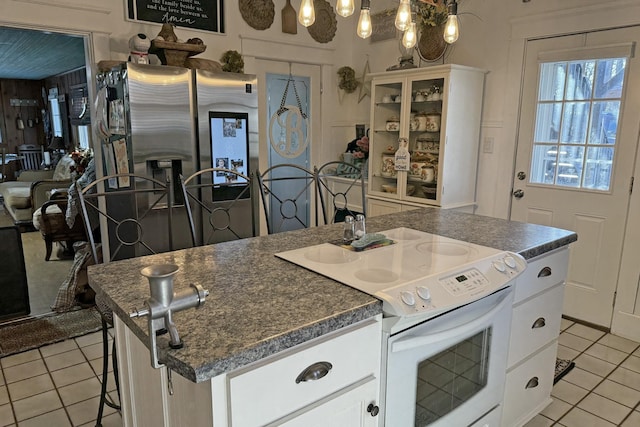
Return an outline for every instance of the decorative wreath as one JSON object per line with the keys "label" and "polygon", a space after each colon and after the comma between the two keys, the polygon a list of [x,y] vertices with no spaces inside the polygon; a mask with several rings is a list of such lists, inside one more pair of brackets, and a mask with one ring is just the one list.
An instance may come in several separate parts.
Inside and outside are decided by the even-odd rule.
{"label": "decorative wreath", "polygon": [[340,83],[339,81],[338,87],[343,90],[347,93],[353,93],[357,88],[359,84],[355,76],[355,70],[348,66],[344,66],[339,69],[337,73],[340,78]]}
{"label": "decorative wreath", "polygon": [[274,2],[271,0],[239,0],[239,9],[243,18],[248,25],[257,30],[264,30],[269,28],[272,24],[274,20],[275,12]]}

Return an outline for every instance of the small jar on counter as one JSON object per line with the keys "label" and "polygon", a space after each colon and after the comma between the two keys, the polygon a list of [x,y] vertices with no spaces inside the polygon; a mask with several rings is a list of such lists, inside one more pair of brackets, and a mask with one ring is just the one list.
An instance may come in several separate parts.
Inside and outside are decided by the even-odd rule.
{"label": "small jar on counter", "polygon": [[354,217],[350,215],[345,217],[343,225],[343,243],[350,243],[354,240],[355,232],[355,228]]}
{"label": "small jar on counter", "polygon": [[362,214],[357,214],[355,219],[354,232],[354,236],[356,240],[362,238],[366,233],[365,216]]}

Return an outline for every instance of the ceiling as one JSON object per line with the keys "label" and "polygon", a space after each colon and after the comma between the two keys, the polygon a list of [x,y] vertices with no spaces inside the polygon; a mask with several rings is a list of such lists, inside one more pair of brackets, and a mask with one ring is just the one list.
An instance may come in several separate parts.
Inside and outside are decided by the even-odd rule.
{"label": "ceiling", "polygon": [[17,79],[40,80],[76,69],[85,66],[84,40],[82,36],[75,36],[49,32],[5,27],[0,26],[0,79]]}

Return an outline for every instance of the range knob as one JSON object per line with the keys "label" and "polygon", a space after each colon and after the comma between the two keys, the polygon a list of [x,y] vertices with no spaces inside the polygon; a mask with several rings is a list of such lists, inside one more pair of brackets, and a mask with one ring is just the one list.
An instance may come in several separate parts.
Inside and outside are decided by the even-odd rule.
{"label": "range knob", "polygon": [[431,296],[429,288],[428,288],[424,286],[418,286],[417,288],[416,286],[416,291],[419,297],[424,300],[428,302],[431,300]]}
{"label": "range knob", "polygon": [[515,260],[512,256],[506,256],[504,259],[504,263],[509,267],[513,269],[515,269],[517,265],[517,264]]}
{"label": "range knob", "polygon": [[506,271],[506,267],[505,262],[504,262],[501,260],[497,260],[492,263],[495,269],[500,272],[504,272]]}
{"label": "range knob", "polygon": [[414,306],[415,304],[415,299],[414,295],[410,292],[406,291],[402,291],[401,294],[401,298],[404,303],[409,306]]}

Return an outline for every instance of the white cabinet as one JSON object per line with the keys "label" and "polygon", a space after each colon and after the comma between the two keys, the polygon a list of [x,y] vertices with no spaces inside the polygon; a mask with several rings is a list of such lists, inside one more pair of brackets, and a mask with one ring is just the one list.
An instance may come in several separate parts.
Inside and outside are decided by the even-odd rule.
{"label": "white cabinet", "polygon": [[502,420],[501,425],[505,427],[517,427],[525,424],[551,402],[550,396],[553,384],[564,291],[564,282],[567,274],[569,250],[565,247],[528,261],[527,270],[516,280],[510,341]]}
{"label": "white cabinet", "polygon": [[300,426],[356,426],[376,427],[378,423],[382,328],[381,315],[331,333],[201,383],[194,383],[173,372],[169,381],[166,368],[154,369],[150,366],[149,352],[141,341],[116,317],[115,325],[120,373],[123,425],[128,426],[169,426],[180,425],[218,427],[231,426],[235,427],[273,425]]}
{"label": "white cabinet", "polygon": [[[372,320],[355,329],[347,330],[311,342],[237,370],[228,374],[230,418],[231,424],[235,427],[259,426],[271,423],[278,425],[288,422],[292,425],[309,425],[297,423],[297,417],[302,416],[307,420],[312,419],[311,412],[317,416],[318,422],[329,417],[347,418],[352,423],[344,425],[360,425],[361,419],[376,423],[377,417],[371,417],[365,408],[370,404],[377,405],[377,385],[380,370],[381,334],[380,322]],[[374,383],[375,387],[363,386]]]}
{"label": "white cabinet", "polygon": [[352,389],[347,390],[335,397],[317,406],[312,407],[305,413],[296,417],[290,421],[279,424],[285,427],[324,427],[328,426],[337,427],[374,427],[378,425],[378,417],[377,412],[373,413],[375,406],[371,398],[376,396],[377,383],[375,379],[371,379]]}
{"label": "white cabinet", "polygon": [[[475,201],[475,188],[482,101],[485,71],[457,65],[443,65],[424,68],[372,74],[372,93],[368,193],[370,199],[384,200],[406,206],[418,206],[431,205],[446,208],[454,208],[473,205]],[[394,155],[401,140],[407,141],[410,158],[409,171],[396,171]]]}

